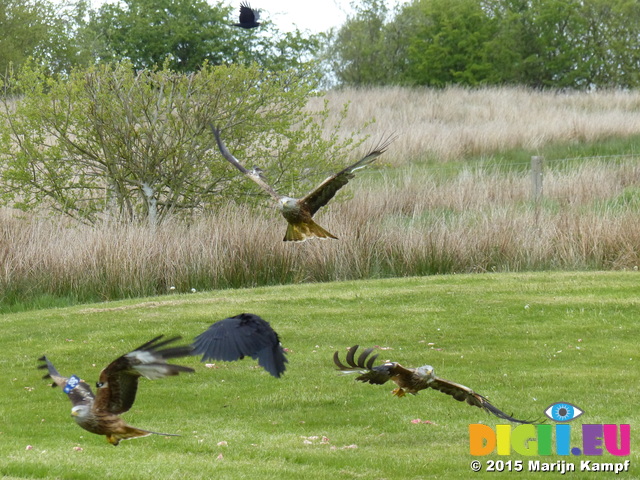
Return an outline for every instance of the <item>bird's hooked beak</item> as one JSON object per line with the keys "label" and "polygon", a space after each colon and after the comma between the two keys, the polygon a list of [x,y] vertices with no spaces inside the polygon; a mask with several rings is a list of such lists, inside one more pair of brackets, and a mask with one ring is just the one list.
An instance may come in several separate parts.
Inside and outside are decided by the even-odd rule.
{"label": "bird's hooked beak", "polygon": [[417,369],[418,372],[422,375],[427,378],[433,378],[434,376],[434,369],[433,367],[429,365],[425,365],[418,368]]}
{"label": "bird's hooked beak", "polygon": [[297,200],[293,198],[289,197],[281,197],[279,200],[279,205],[282,210],[291,210],[295,209]]}
{"label": "bird's hooked beak", "polygon": [[85,410],[81,405],[77,405],[72,408],[71,412],[71,416],[76,418],[77,419],[82,418]]}

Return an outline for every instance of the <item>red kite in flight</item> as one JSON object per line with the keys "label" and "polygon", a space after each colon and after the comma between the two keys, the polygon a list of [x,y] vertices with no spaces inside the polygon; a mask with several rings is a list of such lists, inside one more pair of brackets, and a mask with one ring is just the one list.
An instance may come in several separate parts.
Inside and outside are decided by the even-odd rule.
{"label": "red kite in flight", "polygon": [[170,347],[160,350],[164,346],[179,339],[178,337],[159,342],[162,336],[158,336],[133,351],[118,358],[101,371],[97,385],[97,393],[95,397],[90,386],[76,376],[65,377],[60,374],[45,355],[38,360],[45,362],[37,368],[49,370],[43,378],[51,378],[54,382],[53,387],[60,386],[72,402],[71,414],[80,427],[92,433],[106,436],[108,442],[115,446],[122,440],[147,436],[152,434],[173,436],[177,435],[142,430],[128,425],[119,415],[129,410],[134,403],[138,385],[138,379],[143,376],[151,380],[176,375],[182,372],[194,372],[192,368],[166,363],[166,359],[193,355],[191,346]]}
{"label": "red kite in flight", "polygon": [[328,178],[305,196],[301,198],[292,198],[278,194],[264,179],[259,169],[247,170],[230,152],[222,141],[218,129],[211,125],[212,130],[214,134],[220,151],[224,158],[257,184],[277,201],[282,214],[289,224],[283,241],[294,241],[301,242],[313,237],[338,239],[338,238],[313,221],[312,216],[332,199],[339,189],[346,185],[354,176],[355,171],[368,165],[385,152],[393,138],[388,138],[376,147],[360,160]]}
{"label": "red kite in flight", "polygon": [[334,354],[334,362],[340,370],[350,373],[357,372],[361,373],[355,380],[368,383],[381,385],[390,380],[396,383],[398,387],[392,393],[400,398],[408,393],[415,395],[421,390],[432,388],[451,396],[458,401],[464,401],[470,405],[483,409],[499,418],[518,423],[531,423],[531,422],[515,419],[495,407],[483,396],[475,392],[468,387],[437,377],[432,366],[428,365],[416,368],[407,368],[395,362],[388,362],[378,366],[372,366],[379,354],[367,358],[374,348],[365,349],[355,362],[354,355],[359,345],[355,345],[348,350],[346,357],[347,366],[340,362],[338,350]]}

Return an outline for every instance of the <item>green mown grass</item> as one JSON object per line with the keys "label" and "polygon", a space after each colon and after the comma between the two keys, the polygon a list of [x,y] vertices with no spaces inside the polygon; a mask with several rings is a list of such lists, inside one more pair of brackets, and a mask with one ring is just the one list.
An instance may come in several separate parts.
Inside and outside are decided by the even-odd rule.
{"label": "green mown grass", "polygon": [[[576,434],[571,446],[580,445],[580,423],[631,423],[631,455],[627,457],[602,456],[588,459],[610,462],[631,459],[631,471],[620,478],[640,477],[638,394],[639,390],[638,341],[640,337],[638,272],[591,272],[459,275],[255,288],[150,298],[2,315],[1,357],[0,472],[8,478],[102,478],[131,479],[186,478],[282,478],[337,479],[464,478],[497,474],[471,472],[468,427],[473,423],[499,424],[504,422],[432,390],[399,400],[390,395],[391,386],[364,385],[332,368],[332,353],[354,344],[387,347],[379,356],[415,367],[429,362],[442,377],[465,384],[488,397],[497,407],[520,418],[539,419],[548,405],[565,400],[584,409],[584,415],[571,424]],[[208,369],[193,357],[175,362],[193,366],[197,373],[152,382],[142,379],[138,399],[124,418],[135,427],[178,434],[182,437],[153,436],[124,442],[116,448],[76,426],[69,416],[70,404],[59,389],[51,389],[36,368],[38,357],[46,353],[64,375],[78,374],[92,384],[108,361],[159,334],[181,334],[189,341],[216,320],[243,312],[253,312],[269,320],[290,352],[288,370],[281,380],[274,379],[248,359]],[[529,460],[515,453],[501,458],[494,453],[479,460]],[[566,460],[579,465],[581,457],[530,457],[542,461]],[[574,478],[606,478],[606,474],[576,473]],[[411,423],[418,418],[434,423]],[[536,475],[520,473],[519,479]]]}

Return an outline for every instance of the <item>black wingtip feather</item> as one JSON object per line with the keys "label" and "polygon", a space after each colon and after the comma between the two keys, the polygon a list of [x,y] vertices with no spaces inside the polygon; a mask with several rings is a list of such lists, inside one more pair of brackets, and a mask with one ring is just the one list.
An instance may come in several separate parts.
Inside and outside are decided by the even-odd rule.
{"label": "black wingtip feather", "polygon": [[366,364],[366,368],[370,370],[373,368],[373,365],[379,354],[374,354],[376,355],[371,356],[367,362]]}
{"label": "black wingtip feather", "polygon": [[356,344],[349,348],[345,357],[346,365],[341,362],[339,358],[339,351],[334,351],[333,360],[336,366],[341,370],[346,370],[363,369],[372,370],[374,363],[378,356],[378,354],[376,354],[367,359],[367,358],[375,349],[375,347],[366,348],[358,357],[356,362],[355,358],[355,354],[360,345]]}
{"label": "black wingtip feather", "polygon": [[[45,354],[37,360],[43,363],[37,366],[38,369],[46,369],[47,373],[41,378],[45,380],[53,379],[52,374],[59,375],[59,374],[53,365],[48,359]],[[54,381],[51,386],[54,388],[58,386]]]}
{"label": "black wingtip feather", "polygon": [[366,349],[362,352],[358,358],[357,365],[360,367],[366,367],[365,363],[366,357],[375,349],[371,347]]}
{"label": "black wingtip feather", "polygon": [[133,350],[134,351],[146,351],[155,353],[164,359],[178,358],[193,355],[193,346],[189,345],[179,346],[166,348],[162,348],[181,339],[181,336],[176,336],[160,341],[165,335],[160,335]]}
{"label": "black wingtip feather", "polygon": [[532,421],[528,421],[517,419],[505,413],[490,403],[485,397],[481,396],[482,400],[483,400],[482,405],[483,409],[487,411],[497,417],[514,423],[529,424],[535,423]]}
{"label": "black wingtip feather", "polygon": [[357,365],[354,361],[354,357],[355,353],[359,346],[357,344],[348,349],[346,356],[346,361],[349,366],[353,367],[357,367]]}

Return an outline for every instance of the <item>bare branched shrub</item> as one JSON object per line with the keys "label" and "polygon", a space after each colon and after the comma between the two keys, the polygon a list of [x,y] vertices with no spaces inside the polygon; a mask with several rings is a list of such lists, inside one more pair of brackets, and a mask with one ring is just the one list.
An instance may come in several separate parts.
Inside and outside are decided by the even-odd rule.
{"label": "bare branched shrub", "polygon": [[[240,198],[245,202],[256,203],[256,190],[241,179],[227,163],[220,160],[210,128],[210,122],[222,130],[227,145],[241,158],[260,166],[273,183],[287,189],[289,185],[314,181],[334,167],[359,143],[350,135],[342,139],[336,134],[346,110],[332,117],[333,127],[325,126],[330,113],[325,104],[312,111],[305,108],[308,98],[314,95],[310,76],[298,70],[269,73],[255,66],[204,66],[193,74],[176,73],[166,68],[135,71],[130,63],[123,62],[73,71],[68,78],[49,78],[41,67],[27,67],[5,79],[5,95],[1,97],[0,123],[0,193],[16,208],[54,210],[90,224],[106,218],[128,221],[144,220],[154,226],[171,215],[190,216]],[[9,98],[7,92],[19,92],[21,96]]]}

